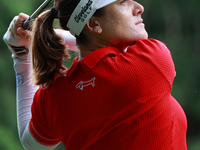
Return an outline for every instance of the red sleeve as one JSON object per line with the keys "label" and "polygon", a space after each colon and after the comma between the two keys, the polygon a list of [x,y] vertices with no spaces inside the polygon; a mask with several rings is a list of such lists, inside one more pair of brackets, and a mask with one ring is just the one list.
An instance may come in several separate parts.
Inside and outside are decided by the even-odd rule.
{"label": "red sleeve", "polygon": [[51,112],[50,113],[51,108],[51,104],[47,102],[48,98],[47,94],[44,93],[46,93],[46,89],[42,89],[40,88],[35,94],[32,106],[32,118],[29,124],[29,128],[32,135],[38,142],[44,145],[55,145],[59,143],[60,141],[60,140],[56,135],[53,130],[52,126],[51,126],[49,117]]}
{"label": "red sleeve", "polygon": [[153,39],[146,39],[144,40],[140,40],[134,45],[129,47],[127,51],[128,52],[132,52],[137,55],[144,58],[145,59],[154,65],[156,68],[164,77],[168,82],[170,84],[171,88],[176,74],[175,69],[175,67],[172,58],[171,53],[165,44],[157,40]]}

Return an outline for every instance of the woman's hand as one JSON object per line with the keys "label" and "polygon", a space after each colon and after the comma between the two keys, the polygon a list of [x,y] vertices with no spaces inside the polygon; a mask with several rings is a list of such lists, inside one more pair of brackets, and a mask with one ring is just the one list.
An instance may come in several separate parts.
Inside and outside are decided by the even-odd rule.
{"label": "woman's hand", "polygon": [[30,42],[31,35],[30,31],[26,29],[25,30],[22,26],[26,19],[28,19],[29,16],[23,13],[20,13],[19,16],[15,17],[14,19],[14,23],[13,28],[11,25],[10,30],[11,34],[9,35],[12,37],[17,36],[20,40],[17,41],[19,42],[18,45],[27,47],[28,49],[27,45],[30,45],[29,40]]}
{"label": "woman's hand", "polygon": [[13,57],[16,58],[22,59],[26,59],[30,49],[30,44],[31,32],[28,30],[26,30],[22,27],[23,23],[29,16],[23,13],[20,13],[19,16],[14,17],[9,26],[7,31],[4,35],[3,39],[7,45],[9,49],[13,54]]}

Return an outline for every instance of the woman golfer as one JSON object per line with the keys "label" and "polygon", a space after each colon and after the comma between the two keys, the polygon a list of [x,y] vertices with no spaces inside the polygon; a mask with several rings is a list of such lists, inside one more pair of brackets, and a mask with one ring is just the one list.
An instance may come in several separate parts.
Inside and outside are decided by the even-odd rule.
{"label": "woman golfer", "polygon": [[[15,18],[4,38],[9,47],[13,52],[14,63],[17,79],[17,104],[18,126],[20,139],[24,147],[29,150],[50,150],[54,148],[61,142],[65,145],[67,150],[187,150],[186,137],[187,123],[185,114],[181,107],[171,94],[172,86],[175,75],[175,69],[171,54],[163,42],[153,39],[149,39],[141,16],[144,10],[143,6],[135,1],[129,0],[55,0],[53,8],[44,12],[35,20],[31,37],[31,44],[27,39],[29,35],[28,31],[22,29],[22,24],[28,17],[24,13]],[[58,17],[61,28],[70,32],[75,36],[77,45],[79,50],[79,57],[75,58],[72,65],[69,69],[65,69],[63,62],[64,58],[69,58],[63,38],[60,35],[62,31],[57,32],[53,28],[53,20]],[[30,84],[30,80],[41,88],[34,87]],[[30,50],[29,45],[31,45],[31,60],[29,53]],[[65,38],[66,31],[63,35]],[[22,50],[23,46],[27,47]],[[31,77],[29,75],[32,70]]]}

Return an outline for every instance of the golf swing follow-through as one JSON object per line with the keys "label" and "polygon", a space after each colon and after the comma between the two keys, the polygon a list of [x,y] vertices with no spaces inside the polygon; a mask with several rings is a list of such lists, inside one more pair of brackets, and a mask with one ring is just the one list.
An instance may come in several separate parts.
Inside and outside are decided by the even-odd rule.
{"label": "golf swing follow-through", "polygon": [[[14,18],[4,36],[4,40],[12,53],[17,84],[17,117],[18,129],[20,140],[25,149],[49,150],[53,149],[61,142],[65,145],[66,149],[73,150],[172,150],[187,150],[186,142],[187,120],[184,112],[180,105],[171,94],[172,86],[176,74],[174,64],[169,50],[163,42],[153,39],[149,39],[142,17],[144,11],[144,7],[135,1],[129,0],[55,0],[52,7],[43,11],[51,1],[45,1],[30,17],[22,13],[18,16]],[[66,68],[63,63],[64,59],[69,59],[68,49],[78,52],[79,56],[74,58],[71,68]],[[54,19],[58,19],[61,29],[53,29]],[[34,20],[30,30],[30,25],[23,25],[31,20]],[[25,51],[15,50],[24,47]]]}
{"label": "golf swing follow-through", "polygon": [[[12,53],[16,56],[24,55],[28,53],[29,51],[26,47],[22,46],[18,46],[19,43],[20,45],[19,39],[16,39],[17,37],[10,38],[10,36],[9,34],[5,34],[4,36],[4,40],[7,44]],[[46,9],[52,5],[53,0],[45,0],[34,12],[30,17],[23,22],[22,26],[25,30],[26,29],[30,30],[35,18]],[[62,31],[61,33],[63,33],[62,35],[64,38],[64,40],[68,46],[69,49],[73,51],[78,51],[75,43],[75,39],[70,33],[65,31],[65,32]],[[13,26],[10,26],[13,25],[14,25],[14,20],[13,18],[13,23],[10,25],[9,29],[11,28],[13,31]],[[17,42],[16,43],[12,45],[13,42]],[[17,44],[17,46],[13,46],[16,44]],[[22,42],[24,41],[23,39]],[[7,33],[9,33],[8,31]]]}

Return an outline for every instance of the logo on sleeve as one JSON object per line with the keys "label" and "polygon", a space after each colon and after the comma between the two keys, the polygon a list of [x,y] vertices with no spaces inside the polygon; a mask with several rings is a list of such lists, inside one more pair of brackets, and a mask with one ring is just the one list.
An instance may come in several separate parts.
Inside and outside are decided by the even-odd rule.
{"label": "logo on sleeve", "polygon": [[96,78],[94,76],[91,80],[87,81],[81,81],[76,85],[76,89],[80,88],[78,89],[83,90],[84,87],[90,86],[94,87],[95,86],[95,82]]}
{"label": "logo on sleeve", "polygon": [[24,82],[24,76],[22,74],[18,74],[16,77],[16,85],[17,87],[21,86]]}

